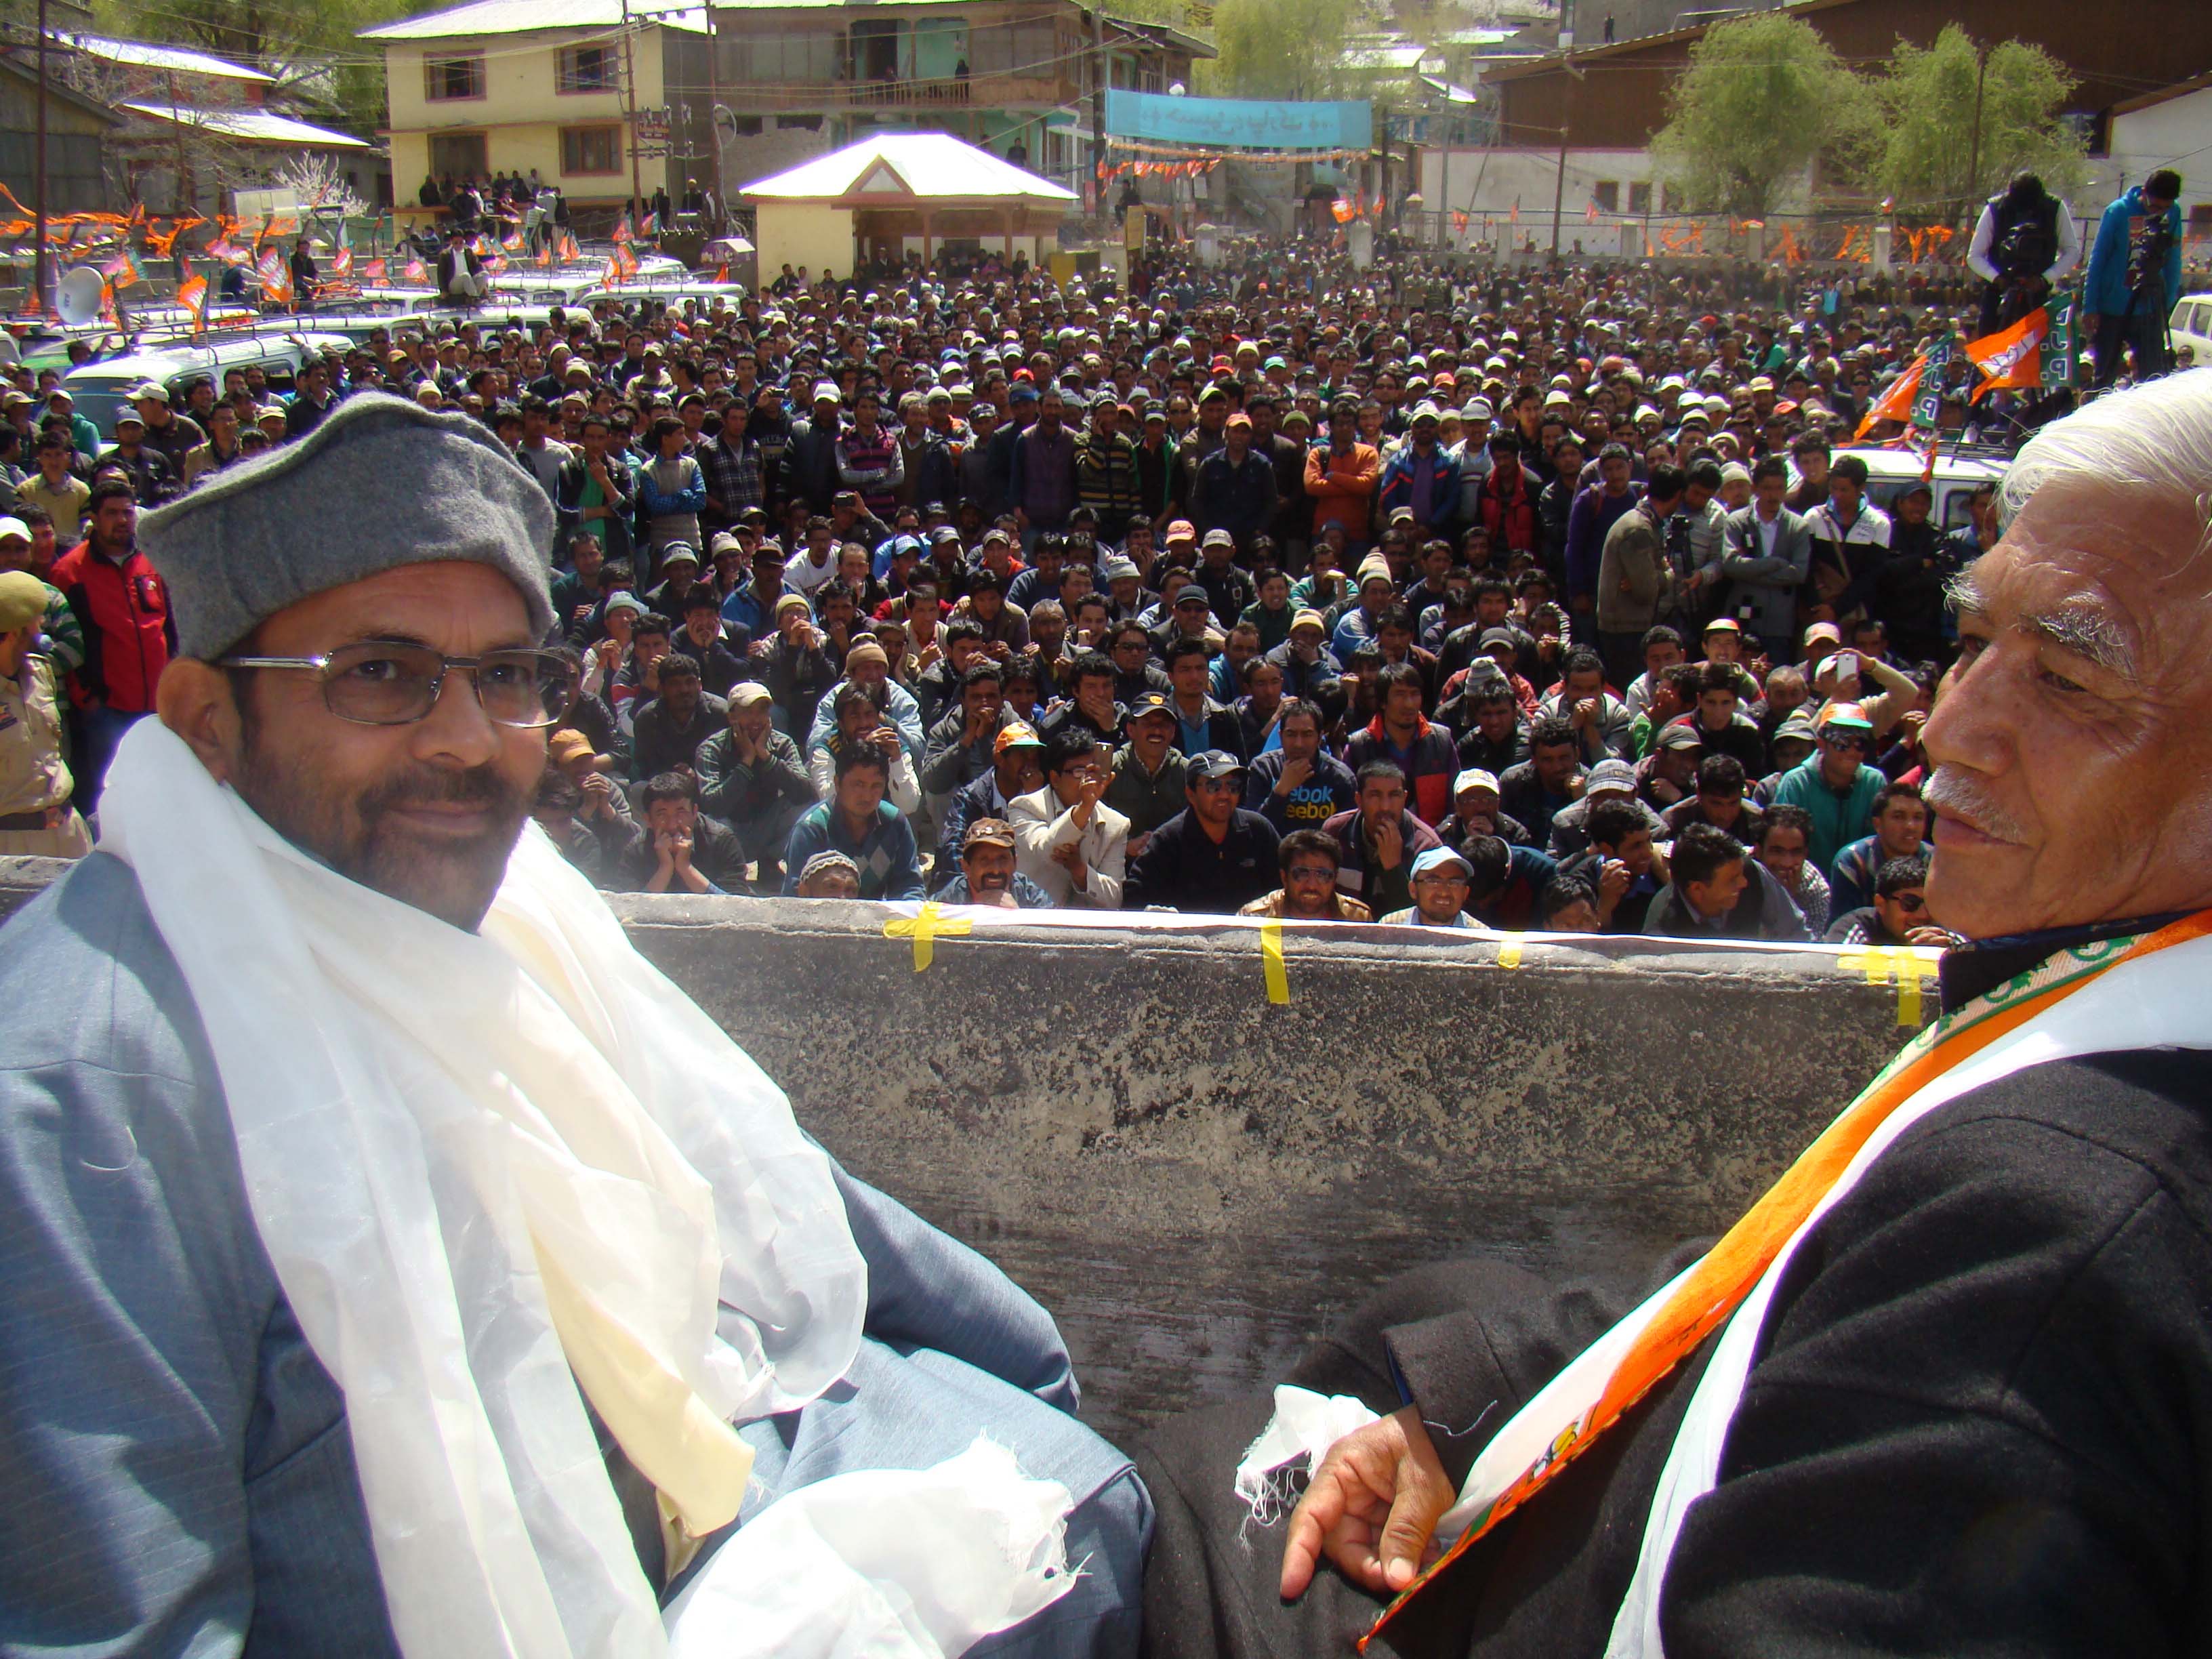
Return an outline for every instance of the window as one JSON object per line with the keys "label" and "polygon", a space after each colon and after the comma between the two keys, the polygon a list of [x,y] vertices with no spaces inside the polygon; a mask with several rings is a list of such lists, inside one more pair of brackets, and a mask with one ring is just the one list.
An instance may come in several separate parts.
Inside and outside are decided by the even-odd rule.
{"label": "window", "polygon": [[761,135],[764,129],[763,117],[757,115],[731,117],[730,130],[732,137],[757,137]]}
{"label": "window", "polygon": [[1593,200],[1600,212],[1609,214],[1617,212],[1619,208],[1619,181],[1598,181],[1594,186]]}
{"label": "window", "polygon": [[1048,79],[1060,73],[1059,41],[1055,26],[1050,21],[1033,21],[975,27],[971,33],[974,52],[973,71],[978,75],[1008,74]]}
{"label": "window", "polygon": [[1647,215],[1651,210],[1651,185],[1647,182],[1632,182],[1629,188],[1629,212],[1632,215]]}
{"label": "window", "polygon": [[562,94],[613,92],[618,89],[618,53],[616,46],[604,44],[589,44],[563,47],[560,52],[556,89]]}
{"label": "window", "polygon": [[824,117],[819,113],[785,113],[775,118],[778,130],[820,132]]}
{"label": "window", "polygon": [[480,55],[458,58],[426,58],[424,61],[425,97],[428,101],[445,101],[480,99],[485,96],[485,62]]}
{"label": "window", "polygon": [[840,78],[844,57],[838,35],[826,31],[738,36],[726,41],[723,66],[726,79],[738,85],[783,86],[827,86]]}
{"label": "window", "polygon": [[2212,204],[2199,204],[2189,207],[2186,222],[2186,237],[2194,240],[2212,235]]}
{"label": "window", "polygon": [[561,131],[562,169],[565,175],[601,175],[619,173],[622,167],[622,128],[612,126],[562,128]]}
{"label": "window", "polygon": [[429,168],[434,174],[459,179],[487,177],[489,172],[486,135],[479,133],[434,133],[428,138]]}

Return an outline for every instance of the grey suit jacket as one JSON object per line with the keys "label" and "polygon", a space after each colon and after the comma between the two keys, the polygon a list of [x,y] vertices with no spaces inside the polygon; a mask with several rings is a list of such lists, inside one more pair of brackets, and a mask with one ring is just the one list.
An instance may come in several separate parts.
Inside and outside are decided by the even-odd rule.
{"label": "grey suit jacket", "polygon": [[1809,577],[1811,538],[1805,518],[1785,507],[1780,510],[1772,556],[1765,554],[1753,505],[1729,514],[1724,525],[1722,571],[1733,583],[1725,603],[1726,612],[1742,620],[1744,607],[1750,609],[1746,629],[1765,639],[1786,639],[1795,647],[1797,591]]}

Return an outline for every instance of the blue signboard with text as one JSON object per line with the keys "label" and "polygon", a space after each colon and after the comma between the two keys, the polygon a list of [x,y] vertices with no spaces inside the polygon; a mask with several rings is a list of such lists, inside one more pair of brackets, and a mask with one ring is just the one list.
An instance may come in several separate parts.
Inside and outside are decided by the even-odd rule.
{"label": "blue signboard with text", "polygon": [[1372,143],[1372,106],[1367,101],[1280,101],[1204,98],[1109,89],[1105,96],[1105,125],[1109,137],[1204,147],[1256,149],[1367,150]]}

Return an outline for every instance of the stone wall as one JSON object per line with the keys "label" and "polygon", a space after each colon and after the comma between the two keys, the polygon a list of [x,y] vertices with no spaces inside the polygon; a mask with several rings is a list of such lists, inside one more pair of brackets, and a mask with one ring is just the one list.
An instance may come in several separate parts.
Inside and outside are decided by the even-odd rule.
{"label": "stone wall", "polygon": [[[1108,1432],[1279,1376],[1307,1339],[1389,1273],[1463,1251],[1496,1252],[1537,1270],[1630,1280],[1679,1240],[1723,1228],[1895,1051],[1917,1003],[1829,949],[1750,946],[1691,950],[1660,939],[1520,944],[1343,926],[1283,930],[1285,1003],[1270,1002],[1257,927],[1136,916],[1082,927],[1016,924],[936,940],[929,969],[918,972],[911,939],[885,936],[891,909],[860,904],[632,896],[613,900],[640,945],[787,1089],[800,1121],[850,1168],[995,1259],[1056,1313],[1077,1358],[1091,1417]],[[41,869],[0,860],[0,915]]]}

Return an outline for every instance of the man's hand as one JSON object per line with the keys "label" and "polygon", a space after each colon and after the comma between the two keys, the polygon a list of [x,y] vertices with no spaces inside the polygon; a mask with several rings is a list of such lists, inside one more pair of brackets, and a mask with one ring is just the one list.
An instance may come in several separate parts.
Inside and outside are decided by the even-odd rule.
{"label": "man's hand", "polygon": [[1958,943],[1957,938],[1948,930],[1937,926],[1924,924],[1909,928],[1905,938],[1910,945],[1947,950]]}
{"label": "man's hand", "polygon": [[1152,831],[1132,836],[1128,839],[1126,848],[1126,857],[1133,861],[1143,854],[1152,838]]}
{"label": "man's hand", "polygon": [[1595,723],[1601,713],[1601,704],[1597,699],[1586,698],[1578,701],[1574,704],[1570,723],[1577,730],[1586,730]]}
{"label": "man's hand", "polygon": [[1376,825],[1375,831],[1375,844],[1377,860],[1382,869],[1395,870],[1403,859],[1403,835],[1400,825],[1393,821]]}
{"label": "man's hand", "polygon": [[584,816],[589,818],[615,817],[612,801],[612,785],[606,775],[594,771],[580,780],[580,787],[584,798]]}
{"label": "man's hand", "polygon": [[1414,1407],[1407,1407],[1337,1442],[1330,1449],[1290,1520],[1279,1589],[1286,1601],[1304,1594],[1324,1553],[1352,1582],[1372,1594],[1392,1595],[1411,1584],[1438,1522],[1455,1498]]}
{"label": "man's hand", "polygon": [[971,747],[984,735],[986,717],[981,711],[971,708],[963,711],[963,732],[960,747]]}
{"label": "man's hand", "polygon": [[868,738],[872,744],[888,758],[895,759],[900,748],[900,738],[895,728],[886,726],[877,727]]}
{"label": "man's hand", "polygon": [[1599,885],[1599,910],[1602,920],[1609,921],[1621,899],[1626,895],[1634,880],[1633,873],[1624,861],[1614,859],[1606,859],[1601,861]]}
{"label": "man's hand", "polygon": [[671,830],[661,839],[662,856],[667,860],[674,869],[680,872],[690,868],[693,847],[693,836],[686,830]]}
{"label": "man's hand", "polygon": [[1303,757],[1285,762],[1272,793],[1276,796],[1286,799],[1313,775],[1315,766],[1311,757]]}

